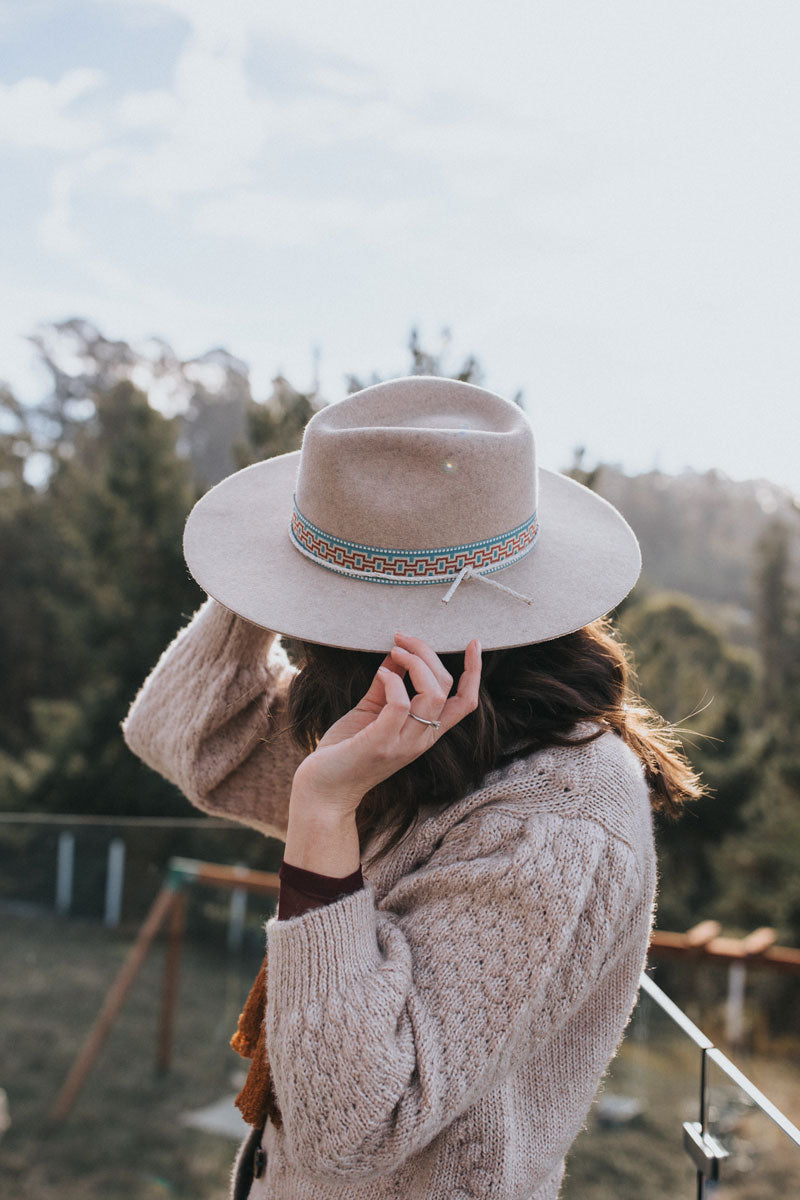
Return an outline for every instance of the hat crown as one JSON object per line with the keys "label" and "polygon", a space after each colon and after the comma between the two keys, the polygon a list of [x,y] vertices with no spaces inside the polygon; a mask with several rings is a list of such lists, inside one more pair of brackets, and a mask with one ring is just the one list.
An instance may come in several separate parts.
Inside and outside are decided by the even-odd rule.
{"label": "hat crown", "polygon": [[318,411],[307,425],[303,439],[295,493],[297,508],[308,521],[337,538],[370,546],[406,549],[448,547],[493,538],[530,520],[537,507],[537,474],[535,445],[531,424],[518,406],[474,385],[439,377],[417,376],[373,385]]}
{"label": "hat crown", "polygon": [[575,630],[614,608],[637,580],[641,562],[636,536],[613,505],[572,479],[537,466],[532,428],[520,407],[474,385],[436,377],[414,376],[371,386],[317,412],[306,427],[302,449],[252,464],[221,481],[195,504],[184,531],[185,558],[194,577],[211,596],[244,619],[292,638],[384,654],[400,627],[426,640],[437,653],[461,651],[476,635],[485,649],[545,641]]}

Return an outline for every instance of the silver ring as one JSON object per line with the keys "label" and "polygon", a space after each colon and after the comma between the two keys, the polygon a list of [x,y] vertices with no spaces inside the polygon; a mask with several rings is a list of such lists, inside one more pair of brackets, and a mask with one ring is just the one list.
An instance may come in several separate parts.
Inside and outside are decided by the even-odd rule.
{"label": "silver ring", "polygon": [[419,717],[414,714],[409,712],[408,715],[413,719],[421,723],[433,727],[435,730],[439,730],[440,721],[427,720]]}

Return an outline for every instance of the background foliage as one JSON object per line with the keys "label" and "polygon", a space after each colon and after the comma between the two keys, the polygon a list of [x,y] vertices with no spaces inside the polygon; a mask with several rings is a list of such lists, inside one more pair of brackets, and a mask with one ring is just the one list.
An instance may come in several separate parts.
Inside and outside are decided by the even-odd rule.
{"label": "background foliage", "polygon": [[[51,379],[49,393],[36,405],[22,405],[9,388],[0,386],[0,658],[5,702],[0,713],[0,810],[127,815],[187,815],[186,803],[175,789],[139,763],[123,744],[118,723],[161,650],[204,598],[183,565],[180,534],[191,504],[206,488],[238,466],[299,447],[303,426],[324,400],[316,390],[301,392],[279,375],[267,399],[253,399],[246,365],[219,348],[191,361],[180,361],[166,342],[154,338],[143,351],[107,339],[86,320],[75,319],[39,328],[31,338]],[[702,917],[718,917],[734,929],[774,923],[784,940],[800,943],[800,742],[799,510],[791,495],[763,481],[736,484],[716,472],[670,477],[654,472],[630,478],[612,464],[586,465],[586,451],[578,446],[568,471],[620,507],[641,538],[645,567],[641,581],[617,617],[633,650],[644,696],[668,718],[685,726],[687,751],[710,787],[710,794],[677,824],[660,826],[661,882],[659,925],[683,929]],[[447,333],[438,351],[425,350],[412,330],[409,371],[482,381],[478,359],[447,365]],[[379,379],[374,375],[348,377],[350,392]]]}

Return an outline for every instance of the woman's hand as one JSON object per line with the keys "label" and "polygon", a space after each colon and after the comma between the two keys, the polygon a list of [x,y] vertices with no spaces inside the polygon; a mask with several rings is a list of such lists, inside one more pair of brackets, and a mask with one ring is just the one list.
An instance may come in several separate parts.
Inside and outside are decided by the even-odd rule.
{"label": "woman's hand", "polygon": [[[378,670],[363,700],[334,724],[295,771],[292,794],[307,799],[334,815],[354,813],[365,793],[428,750],[435,741],[477,707],[481,669],[481,649],[477,638],[470,642],[465,653],[465,668],[454,696],[448,697],[454,682],[437,655],[424,640],[397,633],[394,646]],[[410,699],[403,680],[408,672],[417,694]],[[410,717],[411,711],[418,717],[439,723],[438,730]]]}

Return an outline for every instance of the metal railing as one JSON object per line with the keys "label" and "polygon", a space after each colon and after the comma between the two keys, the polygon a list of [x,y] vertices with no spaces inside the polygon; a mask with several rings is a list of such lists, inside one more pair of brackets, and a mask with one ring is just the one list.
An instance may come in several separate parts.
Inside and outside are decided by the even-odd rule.
{"label": "metal railing", "polygon": [[[651,1200],[673,1200],[693,1196],[723,1200],[751,1200],[800,1195],[800,1130],[646,973],[640,979],[640,996],[626,1035],[595,1103],[589,1122],[568,1157],[563,1200],[633,1200],[645,1195]],[[787,1094],[800,1098],[800,1075],[787,1064],[772,1064],[774,1078],[783,1078]]]}
{"label": "metal railing", "polygon": [[[648,975],[643,973],[640,979],[640,987],[699,1049],[699,1120],[683,1122],[683,1146],[697,1170],[697,1200],[703,1200],[708,1185],[718,1185],[726,1179],[724,1164],[731,1156],[731,1148],[726,1143],[732,1130],[720,1126],[718,1109],[714,1104],[711,1064],[738,1089],[751,1105],[773,1123],[800,1152],[800,1130],[747,1077],[688,1017],[654,982]],[[798,1154],[797,1175],[800,1180],[800,1154]]]}

